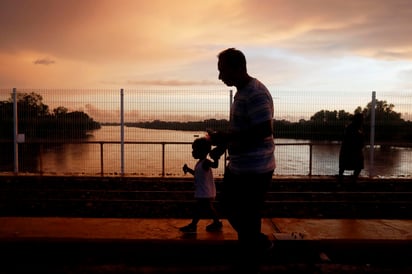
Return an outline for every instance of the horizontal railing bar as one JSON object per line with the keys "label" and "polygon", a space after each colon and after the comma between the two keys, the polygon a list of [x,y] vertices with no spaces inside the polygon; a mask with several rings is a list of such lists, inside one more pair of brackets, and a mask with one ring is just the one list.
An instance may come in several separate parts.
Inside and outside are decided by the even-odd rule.
{"label": "horizontal railing bar", "polygon": [[[162,141],[123,141],[125,142],[117,141],[93,141],[72,139],[64,140],[56,140],[36,139],[26,141],[23,143],[30,144],[40,144],[41,148],[41,152],[44,145],[78,144],[100,144],[100,175],[104,177],[104,164],[103,159],[104,154],[103,145],[106,144],[117,144],[140,145],[162,145],[162,168],[161,177],[165,177],[165,145],[187,145],[192,144],[192,142]],[[291,143],[275,142],[276,146],[309,146],[309,167],[308,176],[312,175],[312,161],[313,146],[321,146],[340,145],[342,142],[303,142]],[[373,146],[387,146],[408,147],[412,147],[412,143],[395,143],[384,142],[380,143],[377,143]],[[6,140],[2,139],[4,140],[0,140],[0,145],[5,143],[9,144],[15,142],[11,140]],[[42,174],[43,173],[42,166],[42,156],[40,152],[40,169],[39,173]],[[225,155],[225,162],[226,160],[226,153]]]}
{"label": "horizontal railing bar", "polygon": [[[121,141],[98,141],[76,140],[69,139],[67,140],[40,140],[27,140],[23,143],[32,144],[79,144],[83,143],[88,144],[121,144]],[[324,146],[336,145],[340,145],[342,141],[336,141],[325,143],[327,142],[318,142],[314,141],[308,142],[302,142],[290,143],[276,142],[275,140],[275,145],[288,146],[305,146],[303,145],[311,146],[309,145],[319,146],[326,145]],[[165,144],[192,144],[192,142],[163,141],[124,141],[124,144],[160,144],[158,145]],[[404,147],[412,147],[412,143],[408,142],[397,143],[389,142],[375,142],[374,146],[381,146]],[[1,140],[0,138],[0,143],[13,143],[13,140]],[[365,146],[370,146],[370,144],[366,142]]]}

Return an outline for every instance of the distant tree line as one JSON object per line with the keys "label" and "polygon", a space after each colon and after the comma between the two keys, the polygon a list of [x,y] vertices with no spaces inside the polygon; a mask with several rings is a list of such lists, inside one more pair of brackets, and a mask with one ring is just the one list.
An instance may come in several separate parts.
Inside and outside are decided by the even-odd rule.
{"label": "distant tree line", "polygon": [[[49,138],[56,139],[79,138],[85,137],[88,131],[100,128],[100,124],[94,120],[85,113],[80,111],[69,112],[66,107],[60,106],[50,111],[48,106],[43,103],[43,99],[41,95],[33,93],[17,93],[17,99],[18,133],[24,133],[26,139],[40,139]],[[13,140],[13,100],[11,96],[7,101],[0,101],[0,139]]]}
{"label": "distant tree line", "polygon": [[[309,120],[302,119],[297,122],[292,122],[284,120],[273,120],[275,138],[309,139],[315,141],[339,141],[342,139],[344,128],[351,120],[355,113],[363,113],[365,118],[364,129],[366,141],[370,139],[370,124],[372,101],[362,109],[359,105],[352,114],[343,110],[336,111],[321,110],[312,115]],[[401,119],[401,114],[394,111],[395,106],[384,101],[377,100],[375,108],[375,140],[378,142],[412,142],[412,122]],[[127,123],[126,126],[156,129],[180,130],[195,131],[206,131],[208,128],[216,130],[227,130],[230,121],[224,119],[220,120],[212,119],[202,121],[186,122],[169,122],[157,120],[149,122],[145,122]]]}
{"label": "distant tree line", "polygon": [[[18,133],[24,133],[27,139],[40,139],[49,138],[54,139],[77,138],[85,137],[88,131],[101,128],[101,124],[95,121],[85,113],[80,111],[69,112],[66,107],[60,106],[50,111],[48,106],[44,104],[42,96],[35,93],[17,93],[18,115]],[[342,110],[321,110],[312,115],[309,120],[302,119],[296,122],[284,120],[273,120],[275,138],[285,138],[336,141],[340,141],[345,127],[350,121],[355,113],[363,113],[365,118],[364,130],[366,139],[370,137],[370,119],[372,103],[370,102],[363,108],[357,107],[352,114]],[[385,142],[412,142],[412,122],[401,119],[401,114],[394,111],[395,106],[384,101],[377,100],[375,110],[375,140]],[[229,123],[227,119],[208,119],[203,121],[171,122],[158,120],[143,122],[126,123],[126,126],[156,129],[195,131],[204,131],[208,129],[219,130],[227,130]],[[11,96],[7,101],[0,101],[0,139],[13,140],[13,101]]]}
{"label": "distant tree line", "polygon": [[207,119],[209,120],[199,121],[177,122],[171,122],[158,120],[150,121],[129,123],[125,123],[126,126],[131,127],[136,127],[154,129],[165,130],[163,129],[171,130],[194,131],[206,131],[207,129],[218,130],[226,130],[229,124],[227,119],[222,119],[219,120],[215,119]]}

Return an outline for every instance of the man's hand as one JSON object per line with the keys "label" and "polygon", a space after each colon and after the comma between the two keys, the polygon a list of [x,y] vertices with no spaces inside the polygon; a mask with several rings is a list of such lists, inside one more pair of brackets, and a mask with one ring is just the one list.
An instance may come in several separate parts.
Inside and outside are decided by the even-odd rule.
{"label": "man's hand", "polygon": [[210,139],[211,144],[217,146],[221,145],[226,144],[228,140],[227,139],[227,134],[219,131],[213,131],[209,129],[207,131],[209,141]]}
{"label": "man's hand", "polygon": [[225,153],[226,149],[226,147],[224,146],[218,146],[216,147],[210,151],[209,155],[212,159],[216,161],[217,160],[219,160],[221,156]]}

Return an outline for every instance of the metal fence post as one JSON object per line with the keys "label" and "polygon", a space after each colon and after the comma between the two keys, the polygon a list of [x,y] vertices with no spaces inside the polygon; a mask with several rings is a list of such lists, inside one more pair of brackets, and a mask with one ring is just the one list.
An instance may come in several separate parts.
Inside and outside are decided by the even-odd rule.
{"label": "metal fence post", "polygon": [[313,153],[313,145],[311,142],[309,145],[309,172],[308,176],[312,176],[312,169]]}
{"label": "metal fence post", "polygon": [[[229,122],[231,118],[231,115],[230,115],[233,102],[233,91],[234,90],[230,89],[229,98]],[[224,164],[225,162],[224,168],[224,172],[226,172],[226,167],[227,167],[226,163],[227,159],[227,151],[225,151],[224,156]]]}
{"label": "metal fence post", "polygon": [[105,175],[104,174],[104,159],[103,144],[105,143],[101,142],[100,143],[100,164],[101,176]]}
{"label": "metal fence post", "polygon": [[120,132],[121,138],[121,176],[124,176],[124,92],[123,88],[121,89],[120,90],[121,99],[120,106],[120,114],[121,122],[120,120],[121,128],[121,134]]}
{"label": "metal fence post", "polygon": [[370,156],[369,163],[369,176],[371,179],[374,175],[374,152],[375,132],[375,118],[376,98],[376,92],[374,91],[373,90],[372,95],[371,109],[370,132],[370,143],[369,158]]}
{"label": "metal fence post", "polygon": [[17,93],[16,88],[13,88],[13,133],[14,143],[13,141],[14,147],[14,172],[16,175],[19,171],[18,158],[19,160],[18,153],[18,139],[17,141],[18,135],[18,122],[17,97]]}

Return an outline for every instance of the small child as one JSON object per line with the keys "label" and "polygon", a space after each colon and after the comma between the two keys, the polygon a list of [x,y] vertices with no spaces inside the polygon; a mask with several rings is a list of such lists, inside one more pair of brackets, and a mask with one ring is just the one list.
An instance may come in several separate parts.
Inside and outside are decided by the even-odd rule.
{"label": "small child", "polygon": [[197,138],[192,145],[192,155],[194,159],[198,159],[198,160],[193,170],[184,163],[183,170],[185,174],[188,172],[194,176],[194,181],[195,191],[194,196],[196,200],[196,203],[194,208],[192,222],[185,226],[180,228],[180,231],[188,233],[192,233],[196,232],[198,223],[203,213],[207,214],[213,219],[213,223],[206,226],[206,231],[211,232],[221,231],[222,227],[222,222],[219,220],[218,215],[213,205],[216,195],[216,187],[214,181],[212,168],[218,168],[218,159],[210,160],[207,157],[211,149],[211,143],[205,138]]}

